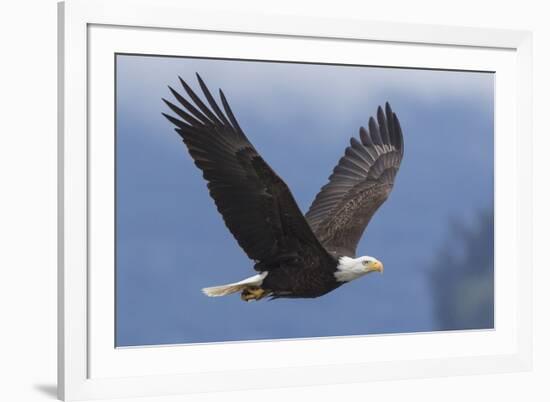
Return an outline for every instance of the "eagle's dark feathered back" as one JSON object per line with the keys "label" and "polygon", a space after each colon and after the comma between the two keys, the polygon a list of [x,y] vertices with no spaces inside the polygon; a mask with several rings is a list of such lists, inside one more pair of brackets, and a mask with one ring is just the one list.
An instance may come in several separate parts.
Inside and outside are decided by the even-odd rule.
{"label": "eagle's dark feathered back", "polygon": [[403,157],[404,147],[401,127],[398,118],[392,111],[390,105],[386,102],[385,113],[380,106],[377,112],[377,122],[373,117],[369,119],[368,130],[363,127],[360,128],[360,141],[351,137],[350,145],[334,169],[329,181],[317,195],[306,215],[308,221],[314,232],[326,249],[336,255],[355,256],[357,245],[368,223],[376,211],[387,198],[393,187],[395,177]]}

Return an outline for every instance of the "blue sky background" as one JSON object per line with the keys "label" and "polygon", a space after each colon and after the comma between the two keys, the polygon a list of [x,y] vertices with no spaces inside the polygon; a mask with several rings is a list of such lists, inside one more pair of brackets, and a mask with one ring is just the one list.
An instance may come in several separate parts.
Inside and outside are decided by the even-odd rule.
{"label": "blue sky background", "polygon": [[[440,71],[119,55],[117,59],[117,166],[116,341],[118,346],[392,333],[492,327],[493,231],[492,218],[493,192],[493,73]],[[392,194],[372,220],[358,248],[358,255],[374,255],[385,263],[385,274],[364,277],[317,299],[296,299],[243,303],[237,295],[210,299],[199,291],[204,287],[237,281],[253,274],[252,264],[225,227],[209,195],[199,170],[194,166],[182,141],[160,113],[168,111],[160,98],[171,98],[167,85],[180,89],[178,74],[195,88],[199,88],[194,73],[199,72],[213,93],[222,87],[243,130],[268,162],[288,184],[304,213],[350,142],[349,141],[387,99],[399,117],[404,132],[405,156]],[[461,265],[476,266],[475,261],[484,261],[480,269],[460,270]],[[444,262],[453,257],[453,272]]]}

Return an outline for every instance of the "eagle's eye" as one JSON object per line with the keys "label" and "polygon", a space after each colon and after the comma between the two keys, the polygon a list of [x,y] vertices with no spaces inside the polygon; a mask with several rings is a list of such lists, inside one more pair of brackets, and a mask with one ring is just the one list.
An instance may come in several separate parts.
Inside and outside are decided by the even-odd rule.
{"label": "eagle's eye", "polygon": [[367,265],[369,261],[367,260],[363,261],[362,264],[366,266]]}

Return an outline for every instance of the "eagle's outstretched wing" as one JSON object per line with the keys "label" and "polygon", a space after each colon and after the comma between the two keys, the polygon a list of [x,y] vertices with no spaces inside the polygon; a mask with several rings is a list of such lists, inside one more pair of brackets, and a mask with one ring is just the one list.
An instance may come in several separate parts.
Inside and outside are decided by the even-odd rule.
{"label": "eagle's outstretched wing", "polygon": [[221,89],[220,96],[225,114],[220,108],[199,75],[196,76],[209,107],[202,101],[186,82],[179,78],[189,100],[170,88],[179,105],[163,99],[168,106],[179,118],[162,113],[166,118],[176,126],[176,131],[182,138],[197,167],[201,169],[211,195],[228,228],[249,258],[262,263],[257,269],[269,270],[271,263],[275,267],[281,258],[296,259],[304,254],[330,257],[312,231],[285,182],[275,173],[259,154],[242,131]]}
{"label": "eagle's outstretched wing", "polygon": [[316,235],[327,250],[337,255],[354,256],[357,245],[370,219],[387,198],[392,189],[395,177],[403,156],[404,147],[401,127],[398,118],[392,111],[390,105],[386,103],[384,112],[380,106],[377,112],[377,119],[370,117],[367,131],[364,127],[360,127],[360,141],[351,137],[351,143],[335,168],[327,183],[317,195],[306,215],[307,219]]}

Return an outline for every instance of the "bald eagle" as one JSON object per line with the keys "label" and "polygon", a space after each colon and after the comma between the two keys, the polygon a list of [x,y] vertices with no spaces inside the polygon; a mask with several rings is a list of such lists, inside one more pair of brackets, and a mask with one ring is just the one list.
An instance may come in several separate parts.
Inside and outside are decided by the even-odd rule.
{"label": "bald eagle", "polygon": [[201,170],[211,196],[227,227],[243,250],[253,262],[257,274],[238,282],[203,289],[204,294],[215,297],[240,292],[243,301],[259,300],[265,298],[315,298],[334,290],[343,284],[373,272],[383,272],[383,263],[371,256],[355,257],[357,244],[373,215],[389,196],[403,156],[404,148],[402,132],[398,118],[387,102],[384,110],[378,106],[376,118],[370,117],[367,129],[361,126],[358,139],[352,137],[344,155],[304,216],[287,185],[264,160],[241,129],[222,90],[219,90],[222,110],[199,75],[196,76],[204,97],[199,97],[185,81],[179,78],[187,97],[168,87],[178,104],[162,99],[177,117],[162,113],[175,126],[175,130],[183,140],[196,166]]}

